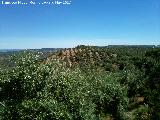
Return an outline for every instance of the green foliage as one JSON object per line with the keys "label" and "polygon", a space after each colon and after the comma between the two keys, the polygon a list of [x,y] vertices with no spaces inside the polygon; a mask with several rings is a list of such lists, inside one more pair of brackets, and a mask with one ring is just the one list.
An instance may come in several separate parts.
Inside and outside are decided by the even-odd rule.
{"label": "green foliage", "polygon": [[[42,120],[51,120],[49,119],[62,120],[66,119],[69,120],[86,120],[105,119],[105,116],[110,116],[109,118],[126,120],[127,119],[160,119],[160,103],[159,105],[160,97],[160,68],[159,49],[137,48],[102,48],[86,46],[78,46],[76,51],[80,51],[72,55],[70,50],[67,52],[71,55],[65,57],[64,61],[52,60],[52,55],[44,62],[43,54],[39,54],[36,52],[30,51],[18,52],[9,63],[13,63],[11,67],[0,65],[0,119],[14,120],[16,119],[29,120],[33,119]],[[66,61],[70,64],[70,62],[78,62],[74,66],[70,67]],[[141,101],[136,100],[136,97],[143,98],[145,99]]]}
{"label": "green foliage", "polygon": [[133,119],[138,120],[147,120],[152,119],[150,117],[150,113],[149,115],[148,110],[149,112],[148,107],[146,104],[145,106],[141,106],[137,109],[136,110],[134,113],[135,118]]}
{"label": "green foliage", "polygon": [[32,53],[23,52],[13,58],[15,60],[16,66],[13,68],[5,72],[1,70],[0,83],[1,92],[0,90],[1,96],[0,100],[1,104],[0,110],[1,109],[0,115],[2,120],[5,119],[11,120],[20,119],[24,120],[25,119],[29,120],[34,119],[40,120],[45,119],[53,119],[57,120],[62,119],[66,119],[73,120],[71,119],[87,120],[91,120],[100,119],[101,114],[104,113],[106,114],[109,113],[115,118],[121,119],[125,119],[126,115],[125,114],[128,102],[126,86],[120,84],[118,78],[110,74],[99,73],[95,71],[94,74],[91,71],[83,72],[78,68],[71,69],[67,68],[62,64],[56,61],[52,61],[45,64],[42,64],[39,60],[39,56]]}
{"label": "green foliage", "polygon": [[160,118],[160,102],[159,104],[160,98],[160,61],[159,57],[160,53],[160,50],[152,50],[154,51],[147,52],[146,55],[145,59],[146,61],[143,67],[145,75],[145,79],[146,79],[145,83],[146,83],[145,85],[147,89],[145,89],[145,93],[146,93],[145,95],[147,99],[147,103],[149,104],[149,111],[151,114],[152,119],[155,119]]}

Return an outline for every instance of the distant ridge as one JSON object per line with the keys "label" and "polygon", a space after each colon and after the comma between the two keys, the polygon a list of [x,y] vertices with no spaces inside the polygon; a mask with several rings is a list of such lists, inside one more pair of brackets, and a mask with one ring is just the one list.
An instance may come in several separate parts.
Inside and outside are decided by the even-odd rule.
{"label": "distant ridge", "polygon": [[[119,47],[117,48],[122,47],[139,48],[160,48],[160,45],[110,45],[106,46],[93,46],[96,47],[104,47],[113,48],[116,47],[114,48]],[[55,51],[56,53],[56,51],[64,49],[65,48],[42,48],[38,49],[0,49],[0,52],[16,52],[24,50],[30,50],[33,51],[31,50],[42,51]],[[84,47],[88,45],[79,45],[76,47],[80,47],[84,46]]]}
{"label": "distant ridge", "polygon": [[160,47],[160,45],[110,45],[106,46],[109,48],[114,47],[124,47],[137,48],[155,48]]}
{"label": "distant ridge", "polygon": [[25,49],[0,49],[0,52],[17,52]]}

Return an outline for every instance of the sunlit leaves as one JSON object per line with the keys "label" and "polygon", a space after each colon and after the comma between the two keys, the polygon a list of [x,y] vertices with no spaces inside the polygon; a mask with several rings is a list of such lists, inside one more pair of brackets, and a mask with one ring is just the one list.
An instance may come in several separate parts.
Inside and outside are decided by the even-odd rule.
{"label": "sunlit leaves", "polygon": [[57,120],[62,119],[74,120],[72,119],[88,120],[92,120],[99,119],[102,112],[111,114],[116,118],[125,119],[125,115],[126,107],[128,103],[127,94],[127,90],[125,85],[120,84],[119,79],[121,78],[116,75],[111,74],[107,74],[104,72],[93,71],[87,70],[84,73],[80,68],[76,67],[74,69],[70,69],[61,63],[55,60],[45,63],[41,63],[38,56],[32,53],[24,52],[13,58],[16,63],[15,67],[13,68],[5,74],[1,71],[2,76],[0,78],[0,82],[2,86],[3,95],[3,99],[0,100],[4,103],[5,107],[2,113],[2,119],[41,119],[53,119]]}

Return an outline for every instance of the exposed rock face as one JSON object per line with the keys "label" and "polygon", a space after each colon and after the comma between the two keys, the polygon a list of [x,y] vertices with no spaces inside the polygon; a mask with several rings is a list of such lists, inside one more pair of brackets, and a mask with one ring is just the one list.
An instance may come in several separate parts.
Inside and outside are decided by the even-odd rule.
{"label": "exposed rock face", "polygon": [[[48,61],[52,59],[56,60],[57,59],[59,61],[63,62],[70,67],[74,66],[78,64],[89,65],[97,65],[102,67],[105,66],[101,64],[105,64],[109,62],[112,58],[116,59],[117,55],[115,54],[113,54],[98,48],[86,47],[87,48],[83,47],[85,48],[75,48],[65,49],[58,52],[57,53],[57,54],[52,56],[48,58]],[[117,69],[115,70],[119,69],[119,67],[117,63],[108,63],[112,65],[110,65],[110,69]]]}

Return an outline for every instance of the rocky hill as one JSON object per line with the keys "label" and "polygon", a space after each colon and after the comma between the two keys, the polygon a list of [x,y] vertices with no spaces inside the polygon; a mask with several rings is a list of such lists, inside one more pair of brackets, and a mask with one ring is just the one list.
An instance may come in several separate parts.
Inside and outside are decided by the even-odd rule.
{"label": "rocky hill", "polygon": [[48,58],[46,62],[49,62],[51,60],[56,60],[60,61],[64,63],[68,66],[71,67],[75,67],[73,66],[79,65],[81,67],[92,66],[102,68],[106,70],[107,71],[115,70],[120,68],[120,64],[118,62],[117,58],[117,54],[112,53],[107,50],[107,48],[103,48],[83,46],[84,47],[79,47],[66,49],[60,50],[49,57]]}

